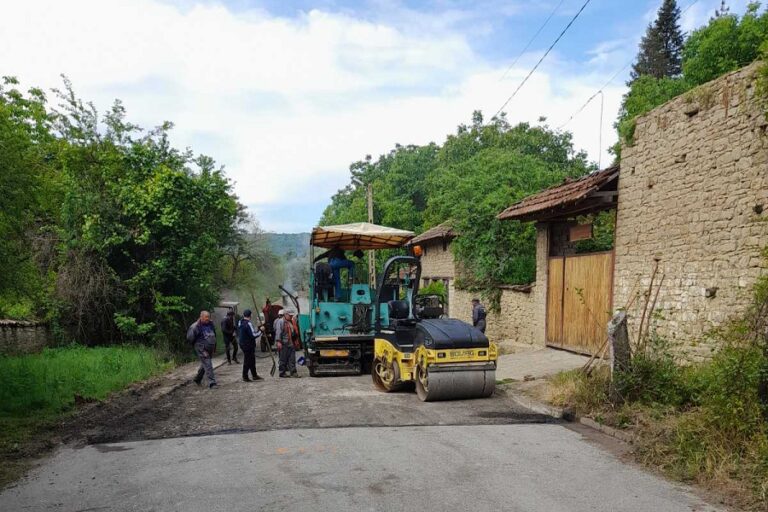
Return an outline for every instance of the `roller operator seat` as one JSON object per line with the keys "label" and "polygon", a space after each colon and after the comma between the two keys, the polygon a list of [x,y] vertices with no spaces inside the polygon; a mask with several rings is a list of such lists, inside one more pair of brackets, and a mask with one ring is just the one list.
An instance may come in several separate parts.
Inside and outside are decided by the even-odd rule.
{"label": "roller operator seat", "polygon": [[404,300],[393,300],[388,302],[389,309],[390,329],[395,331],[395,342],[399,349],[404,352],[409,352],[413,350],[416,320],[409,317],[410,309],[409,303]]}

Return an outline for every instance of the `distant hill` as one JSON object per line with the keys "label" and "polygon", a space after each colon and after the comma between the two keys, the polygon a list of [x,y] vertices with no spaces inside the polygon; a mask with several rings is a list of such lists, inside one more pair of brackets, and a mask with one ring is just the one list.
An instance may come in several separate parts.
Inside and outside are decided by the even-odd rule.
{"label": "distant hill", "polygon": [[310,233],[265,233],[265,237],[273,253],[281,257],[292,255],[299,258],[307,257],[309,245]]}

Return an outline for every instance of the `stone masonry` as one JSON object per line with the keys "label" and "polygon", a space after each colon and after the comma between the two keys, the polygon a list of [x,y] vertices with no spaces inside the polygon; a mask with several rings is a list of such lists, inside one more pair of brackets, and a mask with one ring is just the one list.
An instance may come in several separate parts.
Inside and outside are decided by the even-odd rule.
{"label": "stone masonry", "polygon": [[50,337],[50,333],[46,325],[41,323],[9,320],[0,320],[0,355],[13,355],[37,352],[41,350],[49,343]]}
{"label": "stone masonry", "polygon": [[[546,226],[537,226],[537,282],[527,291],[520,291],[513,287],[501,287],[500,312],[496,313],[488,311],[487,326],[486,333],[491,340],[499,342],[508,341],[544,346],[545,326],[548,231]],[[425,243],[426,252],[422,258],[422,278],[435,279],[448,279],[449,316],[471,323],[471,299],[479,294],[457,288],[455,284],[455,278],[458,273],[449,242],[444,251],[441,240],[431,243]]]}
{"label": "stone masonry", "polygon": [[[653,324],[659,333],[674,341],[682,353],[694,360],[710,354],[705,335],[711,328],[742,312],[750,301],[752,285],[766,268],[760,253],[768,241],[768,142],[765,109],[755,95],[755,80],[758,63],[698,87],[637,119],[633,144],[623,147],[622,154],[615,249],[614,306],[621,307],[627,303],[635,285],[640,292],[647,291],[655,259],[660,263],[656,284],[664,274],[664,279],[657,305],[658,314]],[[635,331],[645,298],[641,296],[629,312],[630,329]]]}

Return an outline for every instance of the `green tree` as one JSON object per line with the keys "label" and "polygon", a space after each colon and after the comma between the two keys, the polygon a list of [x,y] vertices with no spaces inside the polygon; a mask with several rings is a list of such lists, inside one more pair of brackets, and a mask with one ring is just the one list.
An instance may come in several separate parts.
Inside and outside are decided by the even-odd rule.
{"label": "green tree", "polygon": [[5,265],[0,275],[0,317],[30,318],[40,314],[45,300],[46,271],[55,242],[55,234],[46,228],[55,220],[59,188],[58,177],[51,159],[56,149],[56,142],[50,132],[50,117],[45,106],[45,95],[40,89],[32,89],[25,95],[16,88],[18,81],[6,76],[0,88],[0,187],[0,259]]}
{"label": "green tree", "polygon": [[63,243],[62,260],[57,276],[57,297],[62,302],[61,318],[77,339],[91,343],[101,343],[119,340],[145,340],[160,344],[182,337],[178,334],[194,309],[213,306],[219,295],[215,277],[221,262],[223,249],[231,240],[237,217],[238,207],[229,182],[210,157],[193,155],[190,150],[178,151],[170,145],[168,135],[172,125],[167,123],[145,133],[125,119],[125,108],[117,101],[101,122],[95,108],[76,97],[69,83],[65,82],[66,88],[58,93],[61,105],[55,114],[55,130],[65,142],[59,155],[64,188],[59,229]]}
{"label": "green tree", "polygon": [[760,57],[760,47],[768,38],[768,9],[760,13],[760,4],[756,2],[749,4],[746,12],[742,17],[732,14],[725,14],[711,19],[707,25],[692,32],[686,43],[683,53],[683,72],[686,79],[693,85],[703,84],[724,74],[749,64]]}
{"label": "green tree", "polygon": [[646,33],[641,41],[638,56],[631,72],[631,82],[644,75],[649,75],[657,78],[678,76],[681,72],[681,54],[684,41],[684,37],[679,25],[680,11],[675,0],[664,0],[655,21],[647,27]]}
{"label": "green tree", "polygon": [[682,53],[682,76],[678,77],[646,75],[637,77],[630,84],[630,89],[624,96],[618,119],[615,126],[619,134],[619,141],[612,150],[620,158],[620,143],[632,143],[636,117],[644,114],[696,86],[700,85],[748,64],[759,58],[768,38],[768,11],[759,12],[761,6],[757,3],[751,3],[742,17],[731,14],[722,8],[706,25],[694,31],[686,41]]}
{"label": "green tree", "polygon": [[[485,125],[480,112],[474,112],[471,125],[461,125],[442,145],[398,146],[375,161],[369,157],[351,166],[351,183],[335,195],[323,214],[321,225],[361,221],[366,218],[365,185],[370,182],[374,187],[374,222],[418,232],[448,220],[462,234],[453,245],[464,270],[463,281],[467,286],[484,287],[502,283],[528,283],[535,278],[535,231],[532,225],[496,221],[496,215],[511,203],[569,177],[583,175],[588,169],[585,154],[573,152],[570,135],[524,124],[512,127],[502,118]],[[384,250],[378,258],[387,257]]]}
{"label": "green tree", "polygon": [[463,269],[462,281],[465,286],[483,288],[505,283],[514,284],[529,283],[535,279],[535,228],[529,223],[496,220],[496,215],[509,205],[569,177],[579,177],[589,170],[585,153],[574,153],[570,133],[557,133],[545,127],[532,127],[524,122],[512,127],[502,118],[485,125],[479,113],[474,113],[472,126],[460,126],[455,135],[449,136],[438,154],[438,164],[429,184],[431,189],[425,224],[430,226],[448,220],[460,234],[452,246]]}

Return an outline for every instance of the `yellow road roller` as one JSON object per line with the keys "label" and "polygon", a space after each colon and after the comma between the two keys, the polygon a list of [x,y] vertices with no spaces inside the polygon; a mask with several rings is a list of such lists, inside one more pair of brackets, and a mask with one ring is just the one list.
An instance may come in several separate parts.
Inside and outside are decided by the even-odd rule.
{"label": "yellow road roller", "polygon": [[[386,263],[379,282],[375,311],[386,310],[388,315],[377,314],[372,371],[372,380],[377,389],[386,392],[399,390],[413,383],[419,398],[423,401],[433,401],[490,397],[495,389],[495,372],[497,360],[497,347],[482,333],[470,325],[457,319],[441,318],[424,318],[419,309],[414,307],[420,276],[420,259],[410,256],[395,256]],[[381,308],[378,302],[386,303],[386,308]]]}

